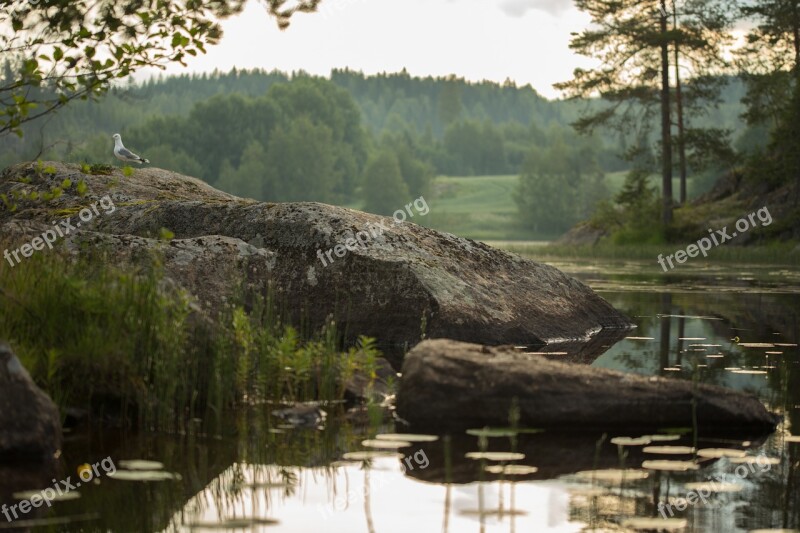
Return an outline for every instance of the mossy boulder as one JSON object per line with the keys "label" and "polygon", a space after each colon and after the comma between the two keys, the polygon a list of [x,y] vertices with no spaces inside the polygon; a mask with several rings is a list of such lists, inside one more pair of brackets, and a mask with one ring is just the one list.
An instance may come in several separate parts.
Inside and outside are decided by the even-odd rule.
{"label": "mossy boulder", "polygon": [[631,321],[585,285],[558,270],[476,242],[407,222],[400,224],[389,218],[319,203],[263,203],[238,198],[212,188],[200,180],[154,168],[138,169],[128,178],[118,170],[109,175],[85,175],[78,166],[45,163],[56,172],[43,173],[30,163],[7,168],[0,177],[0,192],[10,195],[12,190],[49,189],[67,180],[74,184],[50,201],[19,200],[13,212],[0,208],[0,226],[6,234],[14,234],[13,243],[21,243],[51,227],[56,215],[106,200],[114,209],[102,210],[64,239],[71,253],[81,253],[86,243],[105,251],[109,262],[124,266],[158,254],[168,277],[189,291],[212,317],[231,301],[254,302],[257,295],[275,299],[294,323],[314,330],[333,319],[348,342],[363,334],[379,339],[384,348],[413,346],[423,338],[448,338],[486,344],[514,344],[540,346],[553,341],[588,340],[602,330],[631,328]]}
{"label": "mossy boulder", "polygon": [[0,462],[15,461],[29,461],[45,463],[52,462],[62,443],[61,417],[58,409],[48,396],[35,385],[27,371],[7,343],[0,341]]}

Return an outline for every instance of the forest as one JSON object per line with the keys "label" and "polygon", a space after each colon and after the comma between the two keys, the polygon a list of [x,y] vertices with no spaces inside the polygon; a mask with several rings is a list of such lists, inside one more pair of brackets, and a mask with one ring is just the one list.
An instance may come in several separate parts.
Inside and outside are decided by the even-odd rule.
{"label": "forest", "polygon": [[[94,93],[71,92],[40,84],[36,77],[43,75],[37,61],[23,65],[34,96],[9,100],[0,138],[0,167],[24,160],[49,159],[83,163],[113,162],[110,137],[117,132],[158,167],[197,177],[226,192],[263,201],[317,201],[354,207],[381,214],[393,212],[398,197],[415,197],[437,191],[437,177],[518,176],[512,194],[516,213],[509,235],[554,238],[586,219],[601,227],[637,229],[644,215],[650,240],[667,237],[675,209],[710,189],[718,178],[743,174],[752,182],[767,181],[771,188],[794,180],[795,113],[800,45],[794,37],[800,17],[785,0],[736,4],[713,0],[669,5],[663,1],[614,7],[595,0],[580,0],[575,6],[592,17],[593,26],[573,35],[570,46],[576,54],[599,58],[607,67],[594,70],[575,69],[573,79],[556,84],[564,99],[546,100],[531,85],[468,80],[458,76],[416,77],[406,71],[369,75],[344,67],[324,76],[293,72],[236,69],[132,81],[125,49],[114,51],[122,66],[90,60],[89,71],[123,68],[113,76],[127,81],[81,79]],[[5,60],[0,83],[13,97],[21,67]],[[203,43],[177,32],[172,45],[195,55]],[[745,23],[752,27],[743,45],[733,49],[733,30]],[[51,103],[53,112],[31,121],[35,100]],[[60,48],[51,61],[64,62]],[[661,211],[660,219],[646,214]]]}
{"label": "forest", "polygon": [[[127,144],[150,159],[154,166],[193,176],[232,194],[267,201],[315,201],[356,206],[381,214],[392,213],[397,199],[428,194],[435,176],[524,175],[518,187],[519,223],[533,235],[562,232],[593,213],[598,202],[610,196],[602,177],[629,169],[624,156],[633,137],[604,129],[582,137],[570,126],[585,108],[598,105],[591,100],[553,101],[543,98],[531,86],[468,81],[457,77],[419,78],[404,72],[369,76],[350,70],[334,70],[328,78],[296,73],[235,70],[229,72],[160,78],[116,88],[97,101],[78,101],[46,120],[25,125],[23,137],[0,137],[0,167],[23,160],[53,159],[92,164],[113,162],[111,135],[119,130]],[[742,84],[732,79],[722,102],[706,120],[748,135],[740,119]],[[534,188],[536,200],[526,197]]]}

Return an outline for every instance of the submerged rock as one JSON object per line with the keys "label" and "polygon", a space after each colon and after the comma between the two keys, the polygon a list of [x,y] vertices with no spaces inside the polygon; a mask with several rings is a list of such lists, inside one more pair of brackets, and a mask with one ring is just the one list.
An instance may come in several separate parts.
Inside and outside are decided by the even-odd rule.
{"label": "submerged rock", "polygon": [[0,340],[0,459],[25,459],[39,461],[45,463],[51,461],[61,445],[62,440],[61,421],[58,409],[48,396],[36,386],[27,371],[8,345]]}
{"label": "submerged rock", "polygon": [[[8,168],[0,178],[0,192],[47,188],[68,178],[74,183],[84,180],[89,190],[83,197],[72,187],[46,205],[21,199],[15,213],[0,212],[0,226],[11,234],[32,236],[50,227],[57,213],[78,213],[82,208],[107,198],[91,221],[67,236],[67,246],[75,253],[81,253],[81,243],[89,242],[101,247],[111,262],[124,266],[149,258],[153,251],[163,258],[164,271],[176,284],[189,290],[212,316],[229,302],[243,295],[246,302],[256,295],[268,295],[279,302],[292,322],[316,329],[334,319],[345,340],[352,343],[360,334],[378,338],[383,348],[413,346],[423,338],[447,338],[493,345],[511,343],[536,347],[553,341],[588,340],[603,329],[631,328],[631,322],[587,286],[555,269],[473,241],[413,224],[421,215],[399,224],[394,219],[318,203],[269,204],[240,199],[221,192],[196,179],[157,169],[138,169],[129,177],[117,171],[108,176],[83,175],[77,166],[47,163],[55,172],[45,175],[29,164]],[[167,242],[157,239],[167,228],[175,237]],[[398,198],[398,208],[411,199]],[[436,205],[424,206],[435,212]]]}
{"label": "submerged rock", "polygon": [[509,415],[516,404],[519,410],[519,426],[530,428],[548,428],[574,431],[639,430],[685,427],[693,426],[693,399],[696,404],[697,423],[700,434],[773,431],[779,418],[768,412],[761,402],[753,396],[721,387],[657,377],[646,377],[593,367],[551,361],[541,356],[522,354],[510,347],[490,347],[445,340],[431,340],[418,344],[405,358],[397,399],[397,413],[415,429],[439,431],[456,431],[487,426],[509,426]]}
{"label": "submerged rock", "polygon": [[327,412],[322,409],[315,403],[305,404],[299,403],[293,406],[278,410],[272,411],[272,415],[284,420],[289,424],[296,427],[315,428],[324,424],[327,418]]}

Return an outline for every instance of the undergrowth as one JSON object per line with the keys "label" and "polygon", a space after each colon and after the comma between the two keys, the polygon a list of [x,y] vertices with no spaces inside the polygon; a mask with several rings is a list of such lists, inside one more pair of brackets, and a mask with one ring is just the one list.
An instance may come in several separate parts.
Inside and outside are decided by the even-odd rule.
{"label": "undergrowth", "polygon": [[226,411],[241,404],[342,399],[346,380],[359,370],[374,378],[378,353],[373,340],[362,338],[358,345],[342,353],[333,323],[314,335],[301,337],[296,329],[282,323],[275,303],[266,297],[249,313],[235,304],[213,322],[195,311],[189,295],[164,283],[161,264],[155,255],[147,266],[124,270],[109,267],[101,252],[83,254],[77,260],[55,252],[38,254],[13,267],[0,263],[0,338],[8,341],[36,382],[62,407],[81,407],[96,415],[119,417],[122,424],[158,431],[183,431],[196,419],[202,420],[207,431],[216,431],[224,425]]}

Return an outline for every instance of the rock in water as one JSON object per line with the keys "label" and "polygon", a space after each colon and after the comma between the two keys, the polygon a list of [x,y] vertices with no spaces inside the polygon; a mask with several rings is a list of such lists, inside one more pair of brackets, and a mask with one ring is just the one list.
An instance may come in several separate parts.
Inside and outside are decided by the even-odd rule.
{"label": "rock in water", "polygon": [[551,361],[537,355],[525,355],[506,347],[493,348],[445,340],[430,340],[418,344],[405,358],[397,399],[397,413],[417,430],[456,431],[487,426],[508,427],[510,412],[515,401],[519,407],[520,427],[558,429],[576,431],[644,430],[683,427],[692,428],[692,397],[696,400],[699,433],[764,433],[774,430],[779,418],[768,412],[760,401],[753,396],[721,387],[665,378],[641,376],[593,367]]}
{"label": "rock in water", "polygon": [[56,451],[60,449],[62,438],[60,414],[57,408],[48,396],[36,386],[27,372],[8,344],[0,341],[0,458],[28,459],[46,462],[52,459]]}
{"label": "rock in water", "polygon": [[[471,240],[425,228],[412,222],[425,220],[419,213],[400,224],[391,218],[318,203],[261,203],[235,198],[192,178],[151,168],[139,170],[131,176],[83,176],[77,167],[48,162],[57,172],[43,176],[24,165],[8,168],[0,178],[0,192],[7,193],[22,185],[44,189],[51,182],[86,180],[90,192],[82,197],[70,188],[47,207],[60,212],[73,212],[107,195],[117,208],[99,214],[66,240],[77,254],[80,242],[88,241],[103,248],[111,261],[126,267],[140,258],[149,260],[154,249],[163,257],[165,274],[195,295],[212,315],[241,294],[265,294],[271,291],[294,322],[316,329],[333,318],[348,342],[363,334],[380,340],[382,348],[413,346],[422,338],[445,338],[496,345],[509,343],[537,347],[556,340],[587,340],[603,329],[630,329],[631,321],[582,283],[552,268]],[[19,233],[21,226],[33,235],[51,223],[53,215],[38,204],[22,201],[13,215],[0,213],[2,231]],[[156,238],[164,227],[176,237],[167,244]],[[398,209],[412,199],[398,199]]]}

